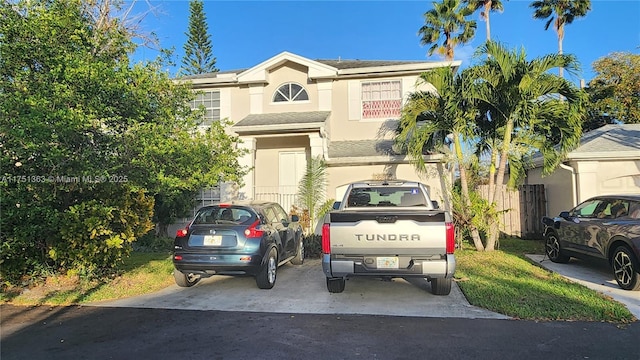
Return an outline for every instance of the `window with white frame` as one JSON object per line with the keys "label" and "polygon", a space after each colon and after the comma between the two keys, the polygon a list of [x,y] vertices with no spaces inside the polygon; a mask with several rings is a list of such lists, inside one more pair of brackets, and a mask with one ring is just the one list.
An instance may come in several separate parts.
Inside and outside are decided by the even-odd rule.
{"label": "window with white frame", "polygon": [[279,87],[274,94],[273,98],[273,102],[286,102],[301,101],[305,101],[309,100],[308,94],[306,90],[300,85],[295,83],[288,83]]}
{"label": "window with white frame", "polygon": [[197,94],[195,99],[192,101],[191,105],[192,109],[196,109],[200,107],[200,106],[204,107],[205,111],[201,125],[209,126],[215,121],[220,121],[220,91],[206,91]]}
{"label": "window with white frame", "polygon": [[362,119],[396,118],[400,117],[402,105],[402,92],[400,80],[383,81],[369,82],[362,83]]}

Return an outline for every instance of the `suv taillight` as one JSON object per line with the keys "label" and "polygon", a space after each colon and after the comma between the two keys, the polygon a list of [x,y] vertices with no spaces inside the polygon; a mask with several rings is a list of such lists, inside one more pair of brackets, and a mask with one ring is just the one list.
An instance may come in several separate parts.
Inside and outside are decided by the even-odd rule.
{"label": "suv taillight", "polygon": [[186,237],[188,233],[188,227],[185,228],[176,230],[176,237]]}
{"label": "suv taillight", "polygon": [[245,229],[244,233],[247,238],[259,238],[263,236],[264,232],[264,230],[260,229],[257,228],[261,221],[257,220],[246,229]]}
{"label": "suv taillight", "polygon": [[326,223],[322,225],[322,238],[321,242],[322,252],[325,254],[329,254],[331,253],[330,246],[330,224]]}
{"label": "suv taillight", "polygon": [[455,250],[455,232],[453,223],[449,222],[447,222],[446,224],[445,222],[446,234],[446,253],[449,254],[453,254]]}

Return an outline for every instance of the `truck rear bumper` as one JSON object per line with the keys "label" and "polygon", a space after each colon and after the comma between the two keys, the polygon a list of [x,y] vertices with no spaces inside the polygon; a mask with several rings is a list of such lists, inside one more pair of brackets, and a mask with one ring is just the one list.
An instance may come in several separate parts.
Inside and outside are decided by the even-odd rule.
{"label": "truck rear bumper", "polygon": [[352,276],[381,276],[404,277],[446,278],[451,278],[454,274],[456,265],[456,261],[453,254],[447,254],[444,259],[430,260],[420,260],[412,261],[412,265],[406,268],[394,269],[379,269],[366,265],[362,258],[336,259],[332,259],[330,254],[323,254],[322,263],[324,273],[327,278],[344,278]]}

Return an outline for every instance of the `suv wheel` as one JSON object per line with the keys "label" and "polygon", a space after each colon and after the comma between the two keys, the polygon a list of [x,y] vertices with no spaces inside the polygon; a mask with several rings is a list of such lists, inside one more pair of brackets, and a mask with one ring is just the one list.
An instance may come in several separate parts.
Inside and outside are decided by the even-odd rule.
{"label": "suv wheel", "polygon": [[196,284],[201,280],[200,276],[195,275],[192,273],[185,274],[180,271],[176,269],[174,269],[173,273],[176,284],[181,287],[190,287]]}
{"label": "suv wheel", "polygon": [[344,291],[345,287],[345,279],[343,278],[326,278],[326,282],[327,288],[330,293],[341,293]]}
{"label": "suv wheel", "polygon": [[568,263],[571,257],[564,254],[563,255],[558,236],[552,231],[551,231],[545,235],[545,252],[547,256],[552,262],[559,263]]}
{"label": "suv wheel", "polygon": [[261,289],[270,289],[274,286],[276,281],[277,265],[277,252],[275,248],[271,248],[271,249],[268,253],[267,257],[262,266],[262,268],[256,277],[256,282],[257,286]]}
{"label": "suv wheel", "polygon": [[637,267],[638,261],[626,246],[618,246],[614,251],[611,263],[616,281],[621,288],[625,290],[640,290],[640,269]]}

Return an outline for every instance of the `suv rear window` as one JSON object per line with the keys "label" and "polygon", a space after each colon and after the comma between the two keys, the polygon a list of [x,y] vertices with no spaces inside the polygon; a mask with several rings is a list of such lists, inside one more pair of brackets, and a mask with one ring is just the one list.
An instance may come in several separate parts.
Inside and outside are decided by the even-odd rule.
{"label": "suv rear window", "polygon": [[228,207],[221,207],[216,206],[204,208],[198,211],[193,222],[194,225],[203,224],[250,224],[258,219],[253,212],[244,207],[236,207],[232,206]]}

